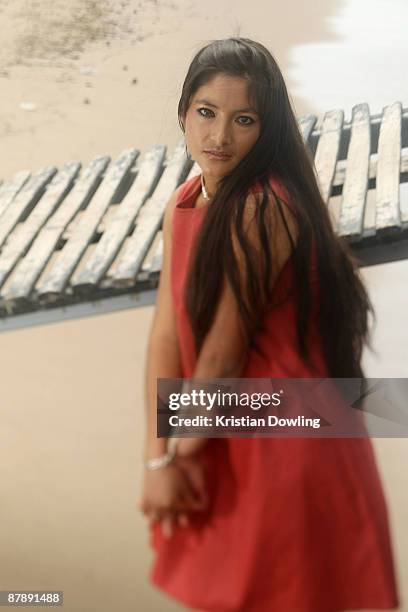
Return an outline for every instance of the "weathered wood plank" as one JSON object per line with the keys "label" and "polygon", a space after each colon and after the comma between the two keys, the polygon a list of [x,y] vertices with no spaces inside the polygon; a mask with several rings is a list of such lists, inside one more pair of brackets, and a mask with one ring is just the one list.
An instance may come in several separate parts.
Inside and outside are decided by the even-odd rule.
{"label": "weathered wood plank", "polygon": [[317,120],[317,117],[313,115],[308,115],[298,119],[298,123],[304,142],[307,144],[309,140]]}
{"label": "weathered wood plank", "polygon": [[400,102],[396,102],[391,105],[384,108],[379,137],[376,185],[376,229],[378,233],[383,230],[400,229],[401,225],[399,202],[400,165],[401,157],[401,120],[402,108]]}
{"label": "weathered wood plank", "polygon": [[159,145],[149,151],[141,164],[135,181],[123,200],[116,208],[116,212],[107,229],[103,234],[94,251],[80,272],[72,278],[71,285],[75,291],[85,291],[95,287],[113,262],[131,228],[140,209],[147,198],[151,196],[159,178],[166,150],[165,146]]}
{"label": "weathered wood plank", "polygon": [[23,185],[14,198],[11,205],[8,206],[1,216],[0,231],[0,247],[4,244],[5,240],[12,231],[22,217],[30,212],[42,194],[47,184],[52,178],[57,171],[57,167],[46,167],[33,176]]}
{"label": "weathered wood plank", "polygon": [[360,238],[371,238],[376,235],[375,221],[376,217],[376,194],[375,189],[370,189],[367,191],[366,204],[365,209],[363,226],[362,233]]}
{"label": "weathered wood plank", "polygon": [[[111,225],[117,213],[119,208],[118,203],[113,203],[108,207],[103,216],[97,228],[97,233],[101,235],[105,233]],[[136,175],[136,172],[133,168],[132,172]]]}
{"label": "weathered wood plank", "polygon": [[370,118],[368,105],[364,103],[354,106],[352,110],[352,122],[351,135],[347,158],[347,170],[343,190],[340,216],[337,231],[339,235],[346,235],[351,239],[361,234],[363,227],[368,181],[368,174],[371,142],[370,131]]}
{"label": "weathered wood plank", "polygon": [[[31,174],[29,171],[18,171],[10,180],[3,183],[0,188],[0,218],[11,203],[16,195],[20,190],[29,178]],[[0,221],[1,224],[1,218]]]}
{"label": "weathered wood plank", "polygon": [[153,274],[160,273],[162,268],[163,258],[163,249],[164,245],[163,240],[163,233],[160,229],[158,233],[157,247],[154,252],[152,259],[148,268],[144,270],[148,273],[149,276]]}
{"label": "weathered wood plank", "polygon": [[171,195],[180,183],[190,162],[186,159],[184,147],[184,140],[177,145],[177,147],[168,162],[157,186],[151,198],[143,205],[136,219],[137,224],[134,232],[127,242],[126,247],[113,263],[107,274],[107,281],[104,285],[111,284],[115,287],[124,287],[133,286],[147,251],[161,225],[165,207]]}
{"label": "weathered wood plank", "polygon": [[71,187],[74,180],[80,169],[80,165],[77,161],[66,164],[52,179],[43,195],[24,223],[17,225],[15,229],[9,235],[3,251],[0,256],[0,286],[2,286],[7,277],[10,273],[18,260],[22,257],[33,241],[39,230],[61,202]]}
{"label": "weathered wood plank", "polygon": [[65,229],[62,235],[62,239],[64,243],[70,240],[70,239],[75,233],[76,229],[80,226],[81,220],[85,212],[85,210],[79,210],[71,220]]}
{"label": "weathered wood plank", "polygon": [[59,207],[52,215],[38,234],[25,256],[18,263],[10,277],[7,290],[4,288],[0,291],[0,295],[3,301],[11,305],[17,300],[27,300],[34,286],[50,259],[66,227],[70,221],[94,193],[100,182],[103,173],[111,160],[108,156],[100,156],[91,162],[82,172],[72,189]]}
{"label": "weathered wood plank", "polygon": [[154,283],[157,279],[157,275],[161,272],[163,260],[163,232],[161,228],[156,233],[152,242],[144,258],[141,268],[137,275],[137,284],[150,280]]}
{"label": "weathered wood plank", "polygon": [[39,280],[35,288],[40,300],[44,302],[50,302],[57,298],[59,293],[63,291],[93,236],[108,206],[114,199],[126,178],[139,153],[137,149],[133,148],[123,152],[116,161],[109,169],[101,185],[88,206],[74,235],[69,239],[60,252],[55,264],[45,278]]}
{"label": "weathered wood plank", "polygon": [[339,148],[344,115],[343,111],[339,110],[333,110],[325,114],[322,126],[322,132],[317,147],[315,157],[315,166],[322,196],[325,202],[328,202],[331,192],[335,170],[339,152]]}

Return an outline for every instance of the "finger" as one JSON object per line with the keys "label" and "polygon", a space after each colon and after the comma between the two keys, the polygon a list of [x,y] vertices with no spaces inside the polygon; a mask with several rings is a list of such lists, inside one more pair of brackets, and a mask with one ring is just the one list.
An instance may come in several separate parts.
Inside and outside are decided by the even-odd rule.
{"label": "finger", "polygon": [[208,496],[207,487],[204,470],[200,464],[196,463],[197,464],[192,463],[186,473],[187,476],[192,488],[195,499],[202,505],[207,505],[208,501]]}
{"label": "finger", "polygon": [[204,509],[205,505],[203,501],[193,493],[195,492],[191,490],[185,492],[178,505],[178,510],[182,512],[186,510],[191,511],[200,511]]}
{"label": "finger", "polygon": [[163,536],[166,538],[170,538],[173,534],[173,517],[170,515],[165,515],[162,519],[161,524]]}

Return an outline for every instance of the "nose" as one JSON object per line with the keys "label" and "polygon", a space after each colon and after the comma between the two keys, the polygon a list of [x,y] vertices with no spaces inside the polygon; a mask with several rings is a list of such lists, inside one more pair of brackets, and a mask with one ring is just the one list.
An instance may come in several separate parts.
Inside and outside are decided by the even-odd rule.
{"label": "nose", "polygon": [[230,126],[228,120],[224,120],[219,117],[213,124],[212,136],[211,141],[215,148],[221,148],[227,146],[231,144],[231,135]]}

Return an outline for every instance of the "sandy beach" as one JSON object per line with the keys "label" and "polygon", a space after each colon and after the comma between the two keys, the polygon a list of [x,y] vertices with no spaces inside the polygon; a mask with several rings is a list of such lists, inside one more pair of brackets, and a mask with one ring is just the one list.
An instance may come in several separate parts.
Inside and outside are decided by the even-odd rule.
{"label": "sandy beach", "polygon": [[[324,30],[323,18],[327,17],[335,3],[318,1],[308,28],[304,28],[304,15],[293,16],[279,11],[279,21],[259,19],[259,15],[266,11],[273,15],[270,5],[259,3],[256,11],[242,2],[208,0],[205,4],[186,0],[177,3],[127,0],[116,3],[98,2],[74,1],[67,6],[62,0],[33,2],[18,0],[0,4],[0,17],[5,37],[0,53],[0,85],[2,93],[2,111],[0,115],[0,132],[3,153],[0,177],[4,179],[24,168],[34,170],[49,164],[59,165],[70,160],[80,160],[85,164],[99,154],[108,154],[114,157],[127,147],[136,146],[143,150],[155,143],[166,143],[170,151],[182,136],[177,120],[176,110],[184,73],[195,52],[210,39],[236,34],[256,38],[268,45],[285,71],[290,46],[295,43],[308,43],[317,33],[317,23]],[[314,111],[306,101],[295,99],[297,113],[304,114]]]}
{"label": "sandy beach", "polygon": [[[147,335],[154,307],[145,307],[0,333],[1,406],[0,475],[3,496],[0,506],[0,590],[64,590],[64,609],[68,612],[162,612],[182,609],[149,586],[147,576],[151,555],[146,527],[136,507],[139,492],[144,416],[143,381]],[[208,40],[235,35],[257,39],[270,49],[281,66],[298,116],[323,112],[318,100],[302,94],[306,90],[294,61],[293,46],[340,42],[341,38],[328,25],[344,3],[339,0],[318,0],[311,6],[263,0],[252,3],[229,0],[194,1],[124,0],[117,2],[82,0],[0,0],[2,43],[0,47],[0,180],[6,180],[19,170],[33,170],[78,159],[84,165],[101,153],[115,158],[123,150],[136,146],[143,152],[157,142],[166,144],[170,152],[181,138],[176,109],[185,72],[195,52]],[[365,354],[368,377],[407,377],[408,354],[403,315],[408,306],[408,263],[404,261],[363,270],[378,313],[375,343],[379,355]],[[408,507],[405,471],[408,456],[406,439],[376,439],[375,446],[389,504],[402,597],[408,597],[408,533],[406,522]],[[401,101],[408,107],[408,93],[401,73]],[[366,97],[381,106],[383,93],[377,99],[370,89]],[[347,103],[339,98],[338,108]]]}

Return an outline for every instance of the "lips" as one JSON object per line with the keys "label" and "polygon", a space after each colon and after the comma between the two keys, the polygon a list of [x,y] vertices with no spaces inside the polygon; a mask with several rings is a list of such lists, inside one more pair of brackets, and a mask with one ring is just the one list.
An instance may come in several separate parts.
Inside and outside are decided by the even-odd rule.
{"label": "lips", "polygon": [[231,155],[227,154],[226,153],[213,150],[204,150],[204,153],[206,153],[209,155],[218,159],[226,160],[231,158]]}

